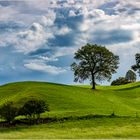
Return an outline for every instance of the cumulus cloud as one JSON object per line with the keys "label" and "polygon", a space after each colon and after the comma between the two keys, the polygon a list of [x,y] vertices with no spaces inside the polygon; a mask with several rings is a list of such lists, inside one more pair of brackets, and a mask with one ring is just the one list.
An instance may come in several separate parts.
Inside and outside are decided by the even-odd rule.
{"label": "cumulus cloud", "polygon": [[41,23],[45,26],[53,26],[56,18],[56,13],[54,11],[50,10],[50,12],[49,10],[46,16],[43,15],[41,19]]}
{"label": "cumulus cloud", "polygon": [[71,32],[72,31],[69,27],[65,26],[61,28],[56,31],[56,35],[65,35]]}
{"label": "cumulus cloud", "polygon": [[[132,22],[132,15],[127,15],[127,19],[126,16],[126,14],[118,15],[114,14],[114,15],[111,14],[109,15],[104,12],[103,9],[88,9],[86,6],[86,10],[82,10],[87,12],[83,12],[84,16],[83,22],[80,23],[78,27],[79,27],[80,34],[79,34],[77,42],[79,42],[83,43],[83,40],[86,40],[91,41],[95,43],[107,45],[115,44],[125,43],[127,42],[136,41],[138,38],[138,32],[135,31],[139,29],[139,27],[140,23],[138,21],[136,17],[137,17],[137,13],[133,13],[133,17],[134,19]],[[114,7],[115,9],[116,7],[116,6]],[[113,9],[113,7],[111,8]]]}
{"label": "cumulus cloud", "polygon": [[[57,70],[60,73],[66,69],[61,67],[60,61],[67,64],[67,60],[63,59],[67,56],[72,56],[77,49],[87,43],[95,43],[99,44],[104,45],[115,53],[119,55],[125,66],[127,65],[127,68],[122,67],[126,70],[134,61],[133,57],[136,52],[139,52],[140,38],[140,22],[139,18],[140,10],[140,2],[137,0],[130,1],[130,0],[75,0],[48,0],[50,1],[44,0],[35,1],[33,0],[28,1],[26,0],[22,0],[22,2],[18,1],[19,2],[10,1],[4,2],[0,1],[0,37],[0,49],[11,48],[9,51],[19,54],[24,56],[22,62],[25,60],[30,60],[24,64],[24,68],[29,69],[33,71],[41,71],[45,73],[51,73],[55,74]],[[18,61],[15,65],[19,65]],[[54,66],[54,62],[58,67]],[[35,61],[31,61],[32,58]],[[127,60],[125,61],[126,56]]]}
{"label": "cumulus cloud", "polygon": [[15,51],[20,52],[26,54],[27,54],[36,50],[40,48],[46,43],[47,43],[48,39],[52,38],[54,37],[53,33],[52,33],[49,31],[43,26],[40,23],[34,22],[30,27],[26,29],[21,28],[21,32],[20,30],[15,30],[17,31],[9,34],[8,33],[2,34],[3,39],[1,38],[3,40],[0,40],[0,46],[4,46],[9,45],[14,46],[15,50]]}
{"label": "cumulus cloud", "polygon": [[54,49],[52,49],[52,53],[49,57],[47,54],[37,56],[36,62],[40,61],[39,62],[41,61],[42,62],[46,63],[44,62],[55,62],[59,61],[60,56],[61,57],[68,56],[73,56],[76,51],[78,48],[71,47],[67,48],[69,47],[65,47],[59,48],[61,47],[57,47]]}
{"label": "cumulus cloud", "polygon": [[44,64],[45,63],[32,63],[34,62],[30,63],[24,64],[24,68],[25,66],[26,68],[31,70],[43,72],[48,73],[53,75],[62,74],[60,73],[65,73],[66,71],[67,70],[60,67],[53,66]]}
{"label": "cumulus cloud", "polygon": [[17,35],[17,42],[14,43],[16,43],[15,48],[16,46],[17,51],[27,53],[37,50],[38,48],[48,40],[46,39],[54,36],[51,34],[47,34],[47,36],[44,30],[43,26],[38,23],[33,23],[28,30],[20,32]]}
{"label": "cumulus cloud", "polygon": [[53,56],[55,58],[64,56],[68,55],[72,55],[76,52],[77,48],[71,47],[67,48],[69,47],[63,47],[61,48],[57,47],[56,49],[55,47],[55,52]]}

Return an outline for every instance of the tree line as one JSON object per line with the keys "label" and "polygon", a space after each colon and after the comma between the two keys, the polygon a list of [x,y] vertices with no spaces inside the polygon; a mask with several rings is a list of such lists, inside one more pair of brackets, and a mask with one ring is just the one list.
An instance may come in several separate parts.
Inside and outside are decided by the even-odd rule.
{"label": "tree line", "polygon": [[[94,44],[88,44],[84,46],[83,46],[75,53],[74,58],[76,61],[72,63],[71,68],[73,72],[74,70],[74,81],[77,82],[81,82],[88,79],[91,81],[92,85],[92,89],[95,89],[96,83],[96,81],[101,81],[106,80],[110,81],[112,77],[113,74],[117,73],[117,70],[119,66],[119,56],[114,54],[109,50],[105,47],[100,45]],[[127,72],[125,77],[120,77],[112,82],[111,84],[114,85],[120,84],[118,83],[125,84],[131,82],[135,82],[136,80],[136,75],[134,72],[134,71],[139,73],[140,76],[140,54],[136,54],[135,56],[136,62],[137,63],[130,68],[132,69]],[[115,84],[116,83],[118,84]]]}

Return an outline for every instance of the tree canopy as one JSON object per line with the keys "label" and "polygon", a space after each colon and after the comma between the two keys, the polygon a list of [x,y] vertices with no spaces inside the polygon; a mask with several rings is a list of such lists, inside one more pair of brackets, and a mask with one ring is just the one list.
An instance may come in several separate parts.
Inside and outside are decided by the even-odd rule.
{"label": "tree canopy", "polygon": [[2,118],[9,122],[9,123],[14,121],[15,117],[18,116],[18,109],[14,104],[13,102],[8,102],[4,104],[0,107],[0,114],[1,118]]}
{"label": "tree canopy", "polygon": [[135,56],[136,64],[132,66],[132,68],[133,70],[138,72],[140,76],[140,54],[138,52]]}
{"label": "tree canopy", "polygon": [[124,85],[130,83],[130,82],[127,78],[123,77],[119,77],[118,79],[114,80],[111,82],[111,86]]}
{"label": "tree canopy", "polygon": [[100,45],[94,44],[95,45],[89,44],[88,44],[78,49],[78,50],[75,54],[74,59],[75,57],[76,62],[74,62],[71,66],[71,67],[74,72],[74,81],[77,82],[81,82],[87,79],[91,80],[92,84],[92,89],[95,89],[95,85],[96,81],[95,80],[101,81],[104,80],[110,80],[112,76],[112,74],[116,73],[116,69],[118,68],[119,60],[119,56],[115,55],[110,51],[106,48]]}
{"label": "tree canopy", "polygon": [[46,112],[44,111],[49,111],[49,107],[48,104],[45,103],[45,101],[36,99],[32,99],[30,100],[26,102],[25,102],[24,106],[20,109],[20,115],[24,115],[29,117],[30,118],[36,118],[34,117],[39,118],[40,118],[40,114]]}
{"label": "tree canopy", "polygon": [[128,70],[128,72],[126,74],[125,78],[129,80],[127,81],[134,82],[136,81],[136,75],[132,70]]}

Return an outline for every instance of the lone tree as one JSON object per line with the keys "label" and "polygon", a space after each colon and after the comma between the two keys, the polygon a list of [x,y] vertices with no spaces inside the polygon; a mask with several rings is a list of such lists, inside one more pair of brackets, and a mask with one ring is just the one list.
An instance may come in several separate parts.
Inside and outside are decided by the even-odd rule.
{"label": "lone tree", "polygon": [[138,52],[135,56],[136,64],[132,66],[132,68],[133,70],[138,72],[139,76],[140,74],[140,54]]}
{"label": "lone tree", "polygon": [[100,81],[105,80],[110,80],[112,76],[112,74],[116,73],[116,69],[118,68],[119,60],[119,56],[115,55],[107,49],[104,47],[96,44],[94,45],[88,44],[82,47],[76,52],[74,57],[77,62],[74,62],[71,66],[71,67],[74,72],[74,81],[77,82],[81,82],[87,79],[91,80],[92,85],[92,89],[95,89],[96,82],[94,81],[96,80]]}
{"label": "lone tree", "polygon": [[131,71],[133,70],[128,70],[128,72],[126,74],[125,78],[128,79],[129,82],[136,82],[136,76],[135,72]]}

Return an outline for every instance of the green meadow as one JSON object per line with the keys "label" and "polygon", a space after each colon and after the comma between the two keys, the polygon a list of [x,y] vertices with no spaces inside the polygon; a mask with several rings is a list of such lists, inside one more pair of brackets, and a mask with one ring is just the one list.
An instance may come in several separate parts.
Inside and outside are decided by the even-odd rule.
{"label": "green meadow", "polygon": [[105,118],[94,118],[96,119],[84,120],[69,121],[44,124],[40,125],[32,126],[9,128],[4,128],[0,129],[0,138],[3,139],[71,139],[85,139],[90,138],[88,139],[97,138],[99,139],[104,138],[140,138],[140,119],[132,118],[109,118],[111,119]]}
{"label": "green meadow", "polygon": [[[16,83],[12,83],[0,86],[0,105],[8,101],[12,101],[19,106],[22,106],[25,102],[31,98],[36,98],[45,100],[49,104],[50,108],[50,112],[46,112],[42,114],[41,118],[57,118],[59,119],[67,117],[68,118],[72,118],[74,119],[52,122],[44,124],[29,126],[17,126],[10,128],[0,128],[0,139],[7,139],[12,138],[16,139],[29,138],[39,138],[37,139],[46,138],[140,138],[140,82],[138,82],[121,86],[97,86],[97,90],[92,90],[90,86],[76,86],[55,84],[51,83],[39,82],[18,82]],[[92,117],[86,118],[86,116],[100,116],[98,117]],[[113,117],[109,117],[113,113],[116,115]],[[16,117],[17,120],[23,117]],[[84,118],[82,119],[76,119],[78,118]]]}

